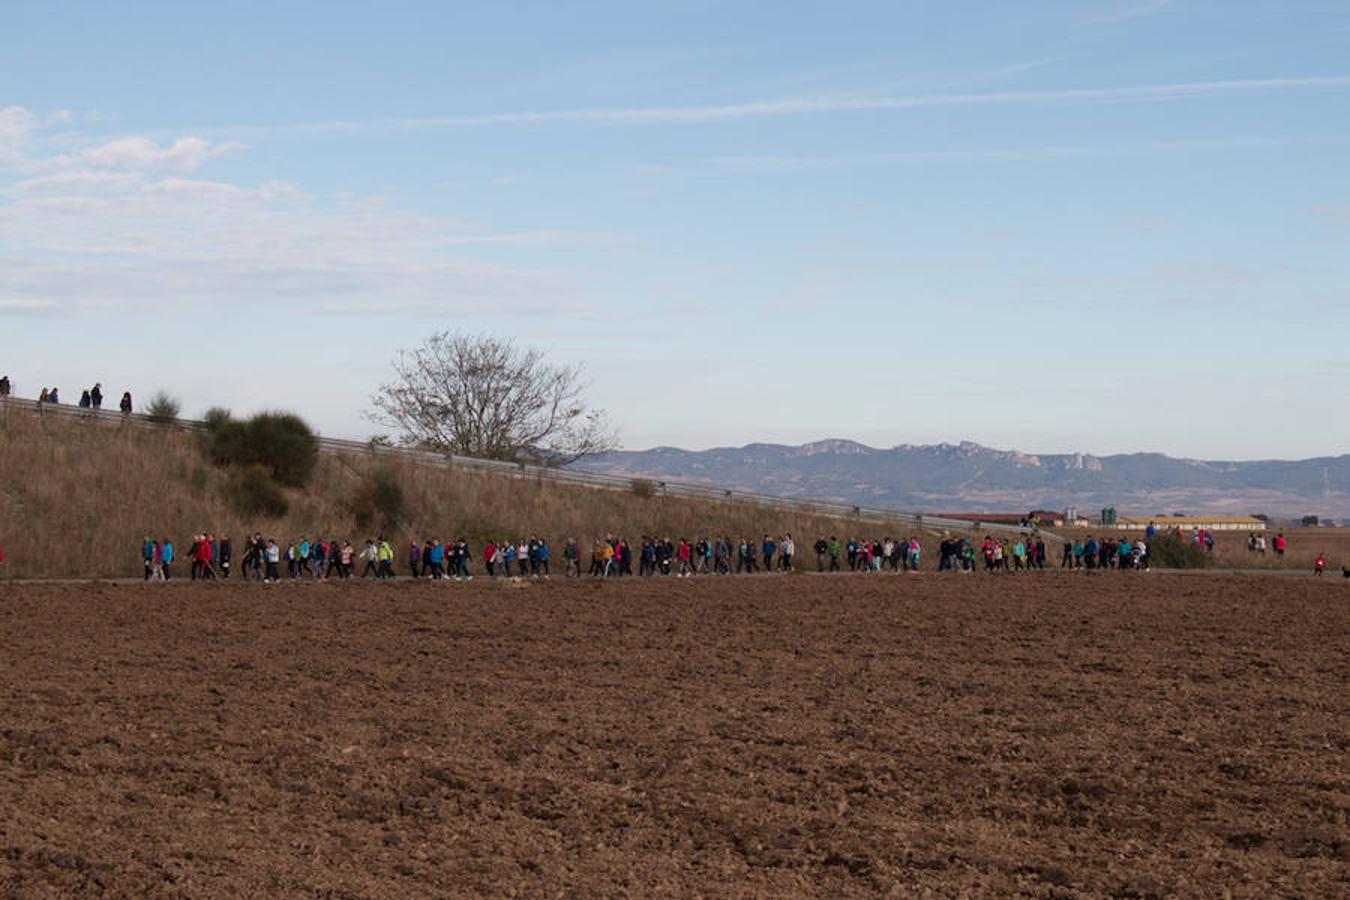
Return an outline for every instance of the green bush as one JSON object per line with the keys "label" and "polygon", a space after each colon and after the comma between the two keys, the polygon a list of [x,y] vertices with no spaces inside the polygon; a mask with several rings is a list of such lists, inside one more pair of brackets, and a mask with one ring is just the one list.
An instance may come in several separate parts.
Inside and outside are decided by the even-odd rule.
{"label": "green bush", "polygon": [[202,420],[206,426],[208,432],[213,433],[226,423],[233,421],[232,413],[228,409],[221,407],[212,407],[205,412]]}
{"label": "green bush", "polygon": [[250,465],[236,471],[231,479],[229,487],[231,501],[238,513],[247,516],[262,516],[273,518],[284,516],[288,510],[288,502],[284,493],[267,469],[260,465]]}
{"label": "green bush", "polygon": [[161,390],[152,396],[145,409],[148,416],[152,421],[160,423],[167,423],[177,419],[181,410],[181,404],[179,400],[171,396],[165,391]]}
{"label": "green bush", "polygon": [[350,507],[357,526],[363,529],[373,526],[385,531],[397,530],[406,513],[406,500],[401,486],[393,472],[377,468],[351,497]]}
{"label": "green bush", "polygon": [[1210,555],[1203,546],[1186,537],[1179,538],[1173,532],[1159,532],[1148,543],[1150,567],[1183,569],[1204,568],[1211,563]]}
{"label": "green bush", "polygon": [[227,412],[209,421],[209,453],[215,464],[234,466],[261,466],[280,484],[292,487],[303,487],[309,480],[318,462],[318,447],[314,433],[299,416],[282,412],[262,412],[246,420],[234,420]]}

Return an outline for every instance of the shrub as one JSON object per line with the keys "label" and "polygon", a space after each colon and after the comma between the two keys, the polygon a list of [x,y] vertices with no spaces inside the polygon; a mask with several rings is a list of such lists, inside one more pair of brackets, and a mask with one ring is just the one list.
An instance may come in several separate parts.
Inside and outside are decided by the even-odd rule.
{"label": "shrub", "polygon": [[226,416],[217,420],[210,432],[209,453],[217,465],[262,466],[280,484],[293,487],[302,487],[307,483],[317,465],[318,449],[314,433],[299,416],[283,412],[263,412],[241,422]]}
{"label": "shrub", "polygon": [[1210,555],[1203,546],[1187,538],[1179,538],[1174,533],[1157,533],[1152,540],[1148,541],[1149,561],[1151,567],[1185,569],[1208,567],[1211,561]]}
{"label": "shrub", "polygon": [[266,468],[260,465],[250,465],[236,471],[230,482],[229,488],[231,502],[239,514],[247,516],[260,515],[271,518],[279,518],[285,515],[289,507],[286,496]]}
{"label": "shrub", "polygon": [[395,474],[387,469],[376,469],[352,496],[351,510],[358,526],[363,529],[373,525],[385,531],[396,530],[405,516],[407,504],[403,490]]}
{"label": "shrub", "polygon": [[208,432],[212,433],[216,432],[219,428],[229,422],[233,421],[232,413],[228,409],[221,407],[212,407],[203,414],[202,420],[206,427]]}
{"label": "shrub", "polygon": [[634,478],[631,482],[631,490],[633,494],[644,499],[654,497],[656,493],[656,486],[651,480],[643,478]]}
{"label": "shrub", "polygon": [[165,391],[161,390],[152,396],[145,409],[150,420],[159,423],[167,423],[177,419],[181,410],[181,404],[178,399],[170,395]]}

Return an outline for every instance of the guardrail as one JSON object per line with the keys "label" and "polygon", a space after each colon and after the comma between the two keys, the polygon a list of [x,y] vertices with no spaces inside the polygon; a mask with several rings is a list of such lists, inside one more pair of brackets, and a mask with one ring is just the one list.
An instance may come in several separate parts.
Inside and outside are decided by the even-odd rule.
{"label": "guardrail", "polygon": [[[581,470],[481,459],[390,445],[371,440],[365,442],[319,436],[316,441],[321,450],[337,453],[394,456],[429,465],[442,465],[495,472],[514,477],[542,478],[564,483],[631,492],[638,483],[650,483],[656,494],[714,502],[741,503],[801,513],[853,520],[862,523],[903,525],[935,532],[973,532],[1038,535],[1058,540],[1055,534],[1037,528],[935,516],[826,501],[803,500],[687,482],[612,475]],[[67,404],[39,403],[33,400],[12,397],[0,399],[0,410],[17,410],[39,415],[125,423],[141,427],[174,427],[194,433],[207,430],[203,421],[181,418],[165,419],[142,413],[123,413],[112,410],[83,408]]]}

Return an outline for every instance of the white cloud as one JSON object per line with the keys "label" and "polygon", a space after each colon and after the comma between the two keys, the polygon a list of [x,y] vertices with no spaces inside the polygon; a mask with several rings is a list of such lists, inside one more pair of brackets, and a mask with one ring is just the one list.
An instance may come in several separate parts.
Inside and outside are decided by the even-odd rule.
{"label": "white cloud", "polygon": [[0,166],[13,165],[24,158],[36,123],[36,117],[26,109],[16,106],[0,108]]}
{"label": "white cloud", "polygon": [[127,137],[85,150],[79,155],[80,162],[96,168],[119,168],[139,170],[164,170],[187,173],[194,171],[207,161],[229,155],[245,149],[244,145],[237,142],[212,144],[200,138],[188,137],[178,139],[166,146],[161,146],[148,139],[140,137]]}
{"label": "white cloud", "polygon": [[99,308],[153,309],[205,305],[233,317],[242,307],[303,314],[307,311],[465,313],[499,308],[503,314],[580,311],[585,306],[575,287],[552,272],[480,262],[464,255],[472,245],[553,241],[577,237],[556,231],[486,232],[461,221],[397,210],[377,198],[314,197],[287,182],[269,181],[254,186],[191,176],[195,170],[243,146],[186,137],[162,143],[132,136],[51,157],[32,152],[39,119],[25,109],[13,107],[0,112],[0,167],[22,176],[0,187],[0,311],[11,314]]}
{"label": "white cloud", "polygon": [[66,169],[113,169],[129,171],[192,173],[207,162],[237,153],[247,149],[245,144],[232,141],[213,143],[197,137],[179,138],[164,146],[144,137],[132,136],[85,148],[74,154],[67,154],[26,161],[25,167],[34,171],[48,171]]}

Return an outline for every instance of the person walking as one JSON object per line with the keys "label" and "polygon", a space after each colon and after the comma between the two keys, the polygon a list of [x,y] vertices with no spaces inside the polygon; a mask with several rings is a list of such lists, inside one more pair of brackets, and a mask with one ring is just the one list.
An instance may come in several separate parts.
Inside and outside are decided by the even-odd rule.
{"label": "person walking", "polygon": [[200,537],[197,549],[196,560],[199,577],[204,580],[215,578],[215,573],[213,563],[213,548],[210,534],[205,534]]}
{"label": "person walking", "polygon": [[133,411],[132,398],[129,391],[123,393],[119,406],[120,410],[123,415],[128,415]]}
{"label": "person walking", "polygon": [[221,534],[219,541],[219,561],[222,580],[229,580],[232,557],[232,545],[231,540],[227,534]]}
{"label": "person walking", "polygon": [[1314,562],[1314,574],[1317,578],[1323,576],[1326,565],[1325,555],[1319,553]]}
{"label": "person walking", "polygon": [[173,545],[169,539],[166,538],[161,541],[160,547],[161,553],[161,569],[164,582],[169,581],[171,576],[171,565],[174,559],[174,549]]}
{"label": "person walking", "polygon": [[141,547],[141,556],[143,561],[144,571],[144,580],[149,582],[154,574],[155,562],[155,543],[149,535],[145,535]]}
{"label": "person walking", "polygon": [[310,547],[310,558],[313,564],[312,579],[316,581],[326,580],[325,569],[327,558],[327,546],[320,536],[315,538]]}
{"label": "person walking", "polygon": [[473,578],[470,568],[471,548],[467,540],[461,536],[455,541],[453,559],[454,564],[455,580],[472,580]]}
{"label": "person walking", "polygon": [[103,396],[101,383],[96,383],[89,392],[91,405],[94,410],[100,410],[103,402]]}
{"label": "person walking", "polygon": [[280,549],[274,539],[268,539],[265,546],[265,568],[264,583],[274,583],[279,581],[278,565],[280,558]]}
{"label": "person walking", "polygon": [[676,555],[678,560],[678,567],[677,576],[682,578],[692,576],[694,572],[692,564],[693,548],[687,538],[682,538],[677,547]]}
{"label": "person walking", "polygon": [[442,580],[446,574],[444,565],[446,556],[446,546],[438,540],[432,539],[428,554],[424,556],[424,575],[428,569],[432,580]]}
{"label": "person walking", "polygon": [[615,565],[615,558],[617,551],[617,542],[604,541],[602,549],[603,571],[603,577],[610,577],[618,574]]}
{"label": "person walking", "polygon": [[361,577],[365,578],[372,575],[378,579],[379,575],[377,560],[377,548],[372,540],[367,539],[365,545],[357,557],[365,563]]}
{"label": "person walking", "polygon": [[261,532],[255,532],[251,544],[252,551],[251,560],[251,566],[253,573],[253,580],[262,581],[264,577],[266,557],[266,542],[262,536]]}
{"label": "person walking", "polygon": [[396,577],[392,567],[394,553],[387,540],[381,535],[376,546],[376,558],[378,562],[377,579],[383,579],[392,580]]}

